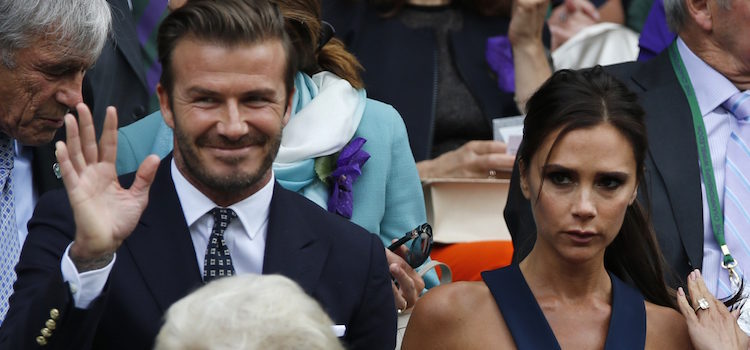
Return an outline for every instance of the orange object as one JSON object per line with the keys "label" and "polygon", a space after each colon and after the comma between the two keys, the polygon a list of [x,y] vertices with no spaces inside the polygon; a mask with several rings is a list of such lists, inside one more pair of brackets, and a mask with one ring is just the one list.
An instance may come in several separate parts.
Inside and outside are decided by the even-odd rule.
{"label": "orange object", "polygon": [[[448,265],[452,271],[453,281],[482,281],[480,272],[507,266],[511,262],[513,251],[513,246],[511,241],[481,241],[477,242],[446,244],[434,244],[430,255],[432,259],[440,261]],[[436,269],[439,275],[439,269]]]}

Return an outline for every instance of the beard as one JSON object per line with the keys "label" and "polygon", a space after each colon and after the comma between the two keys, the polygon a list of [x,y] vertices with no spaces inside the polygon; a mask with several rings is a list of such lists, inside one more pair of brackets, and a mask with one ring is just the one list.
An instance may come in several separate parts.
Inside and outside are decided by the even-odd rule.
{"label": "beard", "polygon": [[[271,168],[281,143],[281,132],[271,136],[263,134],[247,135],[238,140],[229,140],[220,135],[205,134],[200,136],[193,142],[183,131],[175,120],[174,134],[176,139],[175,146],[179,149],[185,171],[193,178],[216,193],[230,195],[243,192],[259,183]],[[209,167],[201,161],[198,148],[205,146],[231,148],[238,148],[250,146],[262,146],[266,151],[259,167],[250,172],[238,171],[225,175],[213,173]],[[237,157],[224,160],[235,164],[246,161],[245,157]]]}

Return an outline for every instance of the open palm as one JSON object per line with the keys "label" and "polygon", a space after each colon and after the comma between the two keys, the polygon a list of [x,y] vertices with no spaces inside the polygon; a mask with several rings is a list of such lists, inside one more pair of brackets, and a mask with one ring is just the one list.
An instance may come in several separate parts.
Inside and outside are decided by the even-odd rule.
{"label": "open palm", "polygon": [[135,180],[129,189],[125,189],[120,186],[115,169],[117,142],[117,117],[114,107],[108,108],[100,143],[97,145],[90,110],[82,103],[76,107],[79,115],[79,122],[71,115],[66,115],[65,120],[67,137],[65,143],[58,141],[56,148],[66,190],[73,210],[76,227],[75,241],[70,253],[73,259],[95,259],[115,252],[123,241],[132,232],[148,202],[148,192],[158,165],[158,158],[154,156],[147,157],[137,171]]}

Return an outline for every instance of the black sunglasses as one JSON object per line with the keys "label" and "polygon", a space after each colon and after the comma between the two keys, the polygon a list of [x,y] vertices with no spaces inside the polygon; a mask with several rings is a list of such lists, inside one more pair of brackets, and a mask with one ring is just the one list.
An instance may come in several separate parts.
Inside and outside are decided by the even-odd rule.
{"label": "black sunglasses", "polygon": [[432,229],[430,225],[425,223],[408,232],[401,238],[393,243],[388,248],[389,250],[394,251],[402,245],[412,240],[404,260],[413,268],[418,268],[428,259],[433,241]]}

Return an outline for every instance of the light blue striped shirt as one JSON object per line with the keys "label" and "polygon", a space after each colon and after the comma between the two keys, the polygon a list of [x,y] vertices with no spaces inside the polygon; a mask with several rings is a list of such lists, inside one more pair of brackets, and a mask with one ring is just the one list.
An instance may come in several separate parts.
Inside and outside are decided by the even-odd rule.
{"label": "light blue striped shirt", "polygon": [[[678,49],[689,75],[706,129],[716,184],[722,209],[724,206],[725,167],[727,146],[732,131],[737,129],[737,120],[720,105],[739,90],[728,79],[708,65],[693,53],[682,40],[677,39]],[[704,250],[703,263],[701,271],[708,289],[716,296],[721,298],[732,294],[731,286],[720,280],[720,276],[727,274],[726,270],[721,267],[722,253],[713,234],[706,194],[704,180],[701,181],[703,208],[704,238]],[[739,247],[729,247],[731,251],[735,252],[740,249],[745,250],[745,254],[750,258],[750,248],[746,245]],[[745,261],[738,259],[740,270],[750,270],[750,261]],[[725,236],[735,233],[726,230]],[[746,242],[750,244],[750,237],[745,237]]]}

